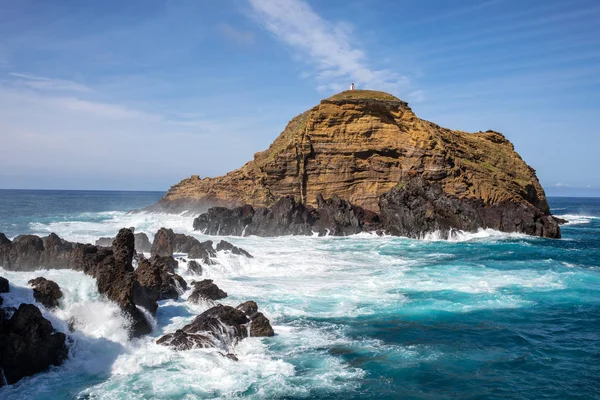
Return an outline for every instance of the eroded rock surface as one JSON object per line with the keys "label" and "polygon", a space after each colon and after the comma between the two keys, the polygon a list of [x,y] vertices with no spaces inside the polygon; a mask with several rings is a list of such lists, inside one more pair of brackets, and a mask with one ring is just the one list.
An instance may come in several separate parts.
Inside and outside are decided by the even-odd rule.
{"label": "eroded rock surface", "polygon": [[327,234],[341,236],[380,229],[379,218],[377,214],[352,205],[338,197],[326,200],[319,196],[317,209],[297,201],[292,197],[285,197],[281,199],[270,208],[261,208],[255,209],[248,205],[233,209],[218,207],[209,209],[207,213],[202,214],[195,219],[193,225],[195,229],[211,235],[246,235],[269,236],[294,235],[311,235],[315,232],[322,236]]}
{"label": "eroded rock surface", "polygon": [[227,297],[227,293],[222,290],[210,279],[206,279],[201,281],[191,283],[194,289],[191,295],[189,296],[188,301],[195,303],[197,303],[202,300],[219,300]]}
{"label": "eroded rock surface", "polygon": [[[285,129],[266,151],[255,154],[254,159],[240,168],[220,177],[201,179],[196,175],[173,186],[154,208],[169,211],[195,210],[203,212],[214,206],[234,208],[237,214],[230,216],[213,214],[224,210],[214,210],[210,219],[223,221],[219,229],[209,228],[213,234],[235,231],[239,236],[249,222],[248,217],[254,218],[249,208],[237,209],[248,203],[256,212],[260,208],[273,208],[280,199],[292,196],[300,203],[314,207],[319,207],[319,194],[328,199],[336,196],[364,209],[379,213],[380,197],[415,177],[420,177],[426,182],[439,184],[444,194],[453,198],[480,201],[487,208],[524,207],[525,211],[549,216],[549,209],[545,194],[534,172],[515,151],[513,146],[501,133],[490,131],[471,133],[447,129],[417,117],[406,103],[387,93],[361,90],[343,92],[324,100],[320,104],[292,119]],[[527,219],[537,219],[536,215],[522,214]]]}
{"label": "eroded rock surface", "polygon": [[43,304],[46,308],[50,309],[58,307],[59,303],[59,299],[63,297],[63,294],[59,286],[56,282],[49,280],[43,277],[38,277],[27,282],[33,287],[33,293],[35,300]]}
{"label": "eroded rock surface", "polygon": [[171,229],[161,228],[155,235],[151,251],[151,255],[168,256],[173,256],[174,253],[187,253],[190,258],[201,259],[204,263],[210,265],[215,263],[212,259],[216,254],[212,241],[201,242],[192,236],[176,233]]}
{"label": "eroded rock surface", "polygon": [[[189,324],[173,333],[168,334],[158,339],[157,343],[173,347],[177,350],[188,350],[194,348],[216,347],[225,350],[227,354],[241,340],[247,337],[250,330],[250,336],[272,336],[273,332],[267,328],[270,324],[264,315],[257,312],[256,302],[247,302],[235,308],[218,304],[198,316]],[[251,328],[255,320],[257,324],[256,330]]]}

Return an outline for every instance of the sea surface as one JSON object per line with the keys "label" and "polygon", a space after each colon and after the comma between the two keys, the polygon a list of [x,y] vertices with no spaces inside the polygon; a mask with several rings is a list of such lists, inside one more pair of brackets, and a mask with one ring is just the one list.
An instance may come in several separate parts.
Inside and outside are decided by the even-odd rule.
{"label": "sea surface", "polygon": [[[0,269],[0,274],[11,281],[11,294],[3,294],[5,306],[34,301],[26,282],[40,274],[58,282],[64,293],[59,309],[51,312],[38,305],[57,330],[68,332],[67,321],[74,318],[76,331],[71,334],[70,358],[63,365],[0,389],[0,399],[206,399],[211,398],[314,399],[600,399],[600,199],[572,198],[549,198],[553,213],[570,221],[562,228],[563,240],[542,239],[488,230],[462,235],[450,241],[437,240],[436,234],[420,240],[362,234],[350,237],[226,238],[255,256],[251,259],[221,253],[217,265],[204,266],[204,274],[230,295],[222,303],[233,305],[253,299],[273,324],[276,337],[246,339],[230,350],[240,358],[237,362],[222,356],[218,350],[203,349],[179,352],[154,344],[157,338],[182,326],[211,305],[189,305],[185,300],[160,302],[153,335],[132,341],[127,340],[127,323],[116,306],[99,296],[93,279],[77,271],[58,270],[17,273]],[[192,231],[192,217],[160,214],[130,214],[126,211],[155,203],[163,193],[151,192],[5,191],[0,191],[0,230],[11,237],[25,233],[44,235],[53,232],[70,241],[93,242],[100,236],[114,236],[121,227],[133,227],[150,235],[163,226],[200,238],[218,240]],[[189,281],[194,279],[182,261],[178,272]]]}

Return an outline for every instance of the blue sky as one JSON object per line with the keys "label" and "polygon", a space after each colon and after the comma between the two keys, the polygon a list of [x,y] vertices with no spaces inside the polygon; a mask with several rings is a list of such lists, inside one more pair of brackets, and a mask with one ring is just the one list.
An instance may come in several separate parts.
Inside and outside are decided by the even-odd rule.
{"label": "blue sky", "polygon": [[388,91],[409,102],[417,115],[446,127],[470,131],[492,129],[504,132],[527,162],[535,168],[548,193],[569,191],[572,187],[600,193],[600,3],[596,0],[367,0],[348,0],[92,1],[56,1],[0,0],[0,188],[34,188],[164,190],[188,175],[217,176],[242,165],[257,152],[266,148],[292,117],[355,81],[358,87]]}

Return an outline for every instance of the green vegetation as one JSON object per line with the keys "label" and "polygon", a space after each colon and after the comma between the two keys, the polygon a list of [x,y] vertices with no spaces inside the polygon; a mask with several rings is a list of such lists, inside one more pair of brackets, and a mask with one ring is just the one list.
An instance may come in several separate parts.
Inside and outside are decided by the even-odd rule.
{"label": "green vegetation", "polygon": [[342,100],[365,99],[370,99],[390,101],[401,101],[391,94],[379,91],[367,90],[347,90],[334,95],[328,98],[327,100]]}

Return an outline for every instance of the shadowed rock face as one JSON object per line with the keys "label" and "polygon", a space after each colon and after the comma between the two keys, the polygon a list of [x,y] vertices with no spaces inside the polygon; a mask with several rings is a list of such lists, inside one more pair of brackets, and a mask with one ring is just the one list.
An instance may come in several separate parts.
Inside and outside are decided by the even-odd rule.
{"label": "shadowed rock face", "polygon": [[[8,384],[14,383],[22,378],[44,370],[53,365],[60,365],[67,356],[66,338],[63,333],[55,332],[50,322],[44,318],[38,308],[30,304],[21,304],[11,318],[6,321],[0,316],[0,366]],[[0,387],[3,383],[0,379]]]}
{"label": "shadowed rock face", "polygon": [[43,304],[46,308],[51,309],[57,307],[59,303],[59,299],[63,297],[63,294],[58,284],[57,285],[54,281],[48,280],[42,277],[37,278],[33,279],[28,282],[33,288],[33,293],[35,300]]}
{"label": "shadowed rock face", "polygon": [[245,250],[234,245],[226,241],[222,240],[216,245],[216,250],[219,251],[228,251],[236,255],[241,255],[245,256],[249,258],[253,258],[253,256]]}
{"label": "shadowed rock face", "polygon": [[560,238],[560,231],[557,223],[552,216],[546,215],[530,204],[509,202],[486,205],[482,200],[460,199],[446,194],[439,183],[430,184],[421,178],[414,178],[401,188],[393,189],[381,197],[379,202],[383,227],[388,234],[417,238],[423,237],[427,233],[437,232],[443,237],[447,239],[453,230],[475,231],[479,228],[489,228],[506,232],[515,232],[544,237],[555,238]]}
{"label": "shadowed rock face", "polygon": [[[136,252],[143,253],[150,252],[151,248],[151,243],[148,237],[145,233],[141,232],[139,233],[134,233],[135,244],[135,248]],[[107,247],[111,247],[115,238],[107,237],[102,237],[95,241],[95,246]],[[133,232],[133,228],[129,229]]]}
{"label": "shadowed rock face", "polygon": [[[178,265],[177,261],[170,257],[163,257],[156,255],[148,259],[141,259],[137,268],[135,271],[138,281],[143,288],[151,293],[146,297],[154,298],[157,300],[162,300],[171,299],[176,300],[183,291],[187,289],[187,284],[183,278],[175,273],[175,269]],[[157,309],[149,309],[153,313]],[[152,307],[156,304],[152,302]]]}
{"label": "shadowed rock face", "polygon": [[[513,146],[502,134],[492,131],[470,133],[447,129],[417,117],[406,103],[386,93],[357,90],[335,95],[293,119],[266,151],[255,154],[254,159],[238,169],[220,177],[201,179],[196,175],[173,186],[155,207],[173,211],[182,211],[194,208],[205,213],[212,205],[233,208],[248,204],[256,210],[265,207],[273,208],[280,199],[290,195],[306,206],[318,207],[320,194],[325,198],[336,196],[364,209],[379,212],[380,197],[400,184],[406,184],[412,177],[420,177],[426,182],[438,184],[446,195],[453,198],[480,201],[487,207],[502,207],[509,204],[537,209],[543,215],[548,215],[549,209],[544,192],[532,168],[527,165],[515,151]],[[222,230],[240,232],[249,222],[245,219],[252,213],[248,208],[236,210],[241,227],[221,226]]]}
{"label": "shadowed rock face", "polygon": [[230,210],[222,207],[211,208],[205,213],[196,218],[193,225],[195,229],[211,235],[246,235],[269,236],[294,235],[311,235],[315,232],[321,235],[327,234],[340,236],[375,230],[380,228],[378,216],[374,213],[352,205],[337,197],[326,200],[319,196],[317,209],[298,202],[292,197],[281,198],[272,208],[263,208],[255,209],[248,205]]}

